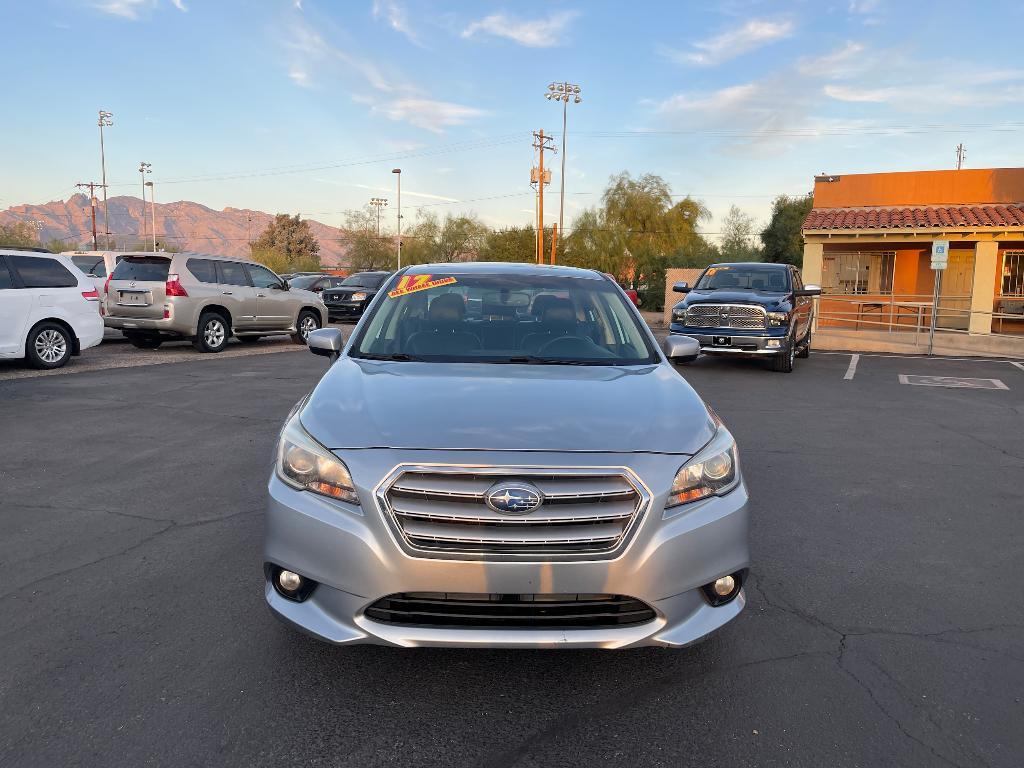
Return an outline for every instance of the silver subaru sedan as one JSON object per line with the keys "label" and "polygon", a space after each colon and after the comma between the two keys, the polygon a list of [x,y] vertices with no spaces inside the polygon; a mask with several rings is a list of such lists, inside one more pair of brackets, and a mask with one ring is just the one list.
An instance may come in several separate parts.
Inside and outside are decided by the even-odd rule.
{"label": "silver subaru sedan", "polygon": [[346,345],[338,328],[311,332],[308,347],[333,363],[313,391],[295,407],[280,435],[269,485],[264,564],[266,601],[280,619],[331,644],[373,643],[404,647],[624,648],[651,645],[678,647],[694,643],[736,617],[745,605],[744,580],[749,565],[747,495],[732,434],[672,366],[699,354],[695,340],[671,335],[662,351],[630,300],[609,277],[591,270],[519,264],[425,264],[401,270],[382,287]]}

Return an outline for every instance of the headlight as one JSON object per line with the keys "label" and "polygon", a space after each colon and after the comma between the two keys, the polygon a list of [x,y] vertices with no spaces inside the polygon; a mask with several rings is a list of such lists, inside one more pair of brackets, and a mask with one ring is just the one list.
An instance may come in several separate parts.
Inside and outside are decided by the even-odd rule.
{"label": "headlight", "polygon": [[783,312],[768,312],[767,316],[770,326],[782,326],[788,324],[789,318],[789,313]]}
{"label": "headlight", "polygon": [[363,292],[359,292],[352,294],[351,299],[353,301],[364,301],[367,297],[367,293]]}
{"label": "headlight", "polygon": [[299,490],[304,490],[356,505],[360,504],[350,475],[346,465],[304,431],[296,412],[285,426],[279,441],[276,468],[277,474],[285,483]]}
{"label": "headlight", "polygon": [[686,313],[686,309],[673,309],[672,314],[672,318],[675,320],[684,320]]}
{"label": "headlight", "polygon": [[720,428],[709,444],[678,471],[665,505],[666,509],[707,497],[726,493],[736,486],[739,478],[737,453],[735,443],[730,433],[725,428]]}

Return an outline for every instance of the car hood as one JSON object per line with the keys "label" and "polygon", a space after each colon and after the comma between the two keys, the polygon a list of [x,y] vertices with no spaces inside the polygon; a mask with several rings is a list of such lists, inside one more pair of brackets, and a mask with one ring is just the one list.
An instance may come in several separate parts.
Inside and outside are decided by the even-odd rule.
{"label": "car hood", "polygon": [[765,292],[747,289],[743,290],[717,289],[715,290],[694,290],[689,293],[682,303],[686,306],[690,306],[700,303],[747,303],[760,305],[770,310],[775,307],[785,305],[787,294],[775,292]]}
{"label": "car hood", "polygon": [[711,439],[716,428],[707,408],[688,383],[666,364],[622,367],[369,361],[342,357],[322,378],[299,417],[305,429],[319,442],[332,450],[368,448],[442,449],[629,453],[650,452],[693,455]]}

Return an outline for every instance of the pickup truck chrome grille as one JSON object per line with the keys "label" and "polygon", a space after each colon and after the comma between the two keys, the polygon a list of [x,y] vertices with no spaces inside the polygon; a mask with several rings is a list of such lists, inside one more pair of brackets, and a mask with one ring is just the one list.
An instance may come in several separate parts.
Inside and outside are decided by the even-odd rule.
{"label": "pickup truck chrome grille", "polygon": [[[461,468],[420,466],[401,469],[382,485],[377,497],[410,552],[421,557],[463,556],[469,559],[513,559],[523,555],[567,558],[577,555],[611,555],[619,549],[649,496],[627,470],[601,470],[514,468]],[[528,482],[541,492],[543,500],[539,507],[526,514],[497,511],[486,503],[487,492],[496,484],[506,481]]]}
{"label": "pickup truck chrome grille", "polygon": [[762,307],[753,305],[721,304],[696,304],[687,308],[685,316],[685,325],[692,327],[713,328],[760,329],[767,327],[766,312]]}

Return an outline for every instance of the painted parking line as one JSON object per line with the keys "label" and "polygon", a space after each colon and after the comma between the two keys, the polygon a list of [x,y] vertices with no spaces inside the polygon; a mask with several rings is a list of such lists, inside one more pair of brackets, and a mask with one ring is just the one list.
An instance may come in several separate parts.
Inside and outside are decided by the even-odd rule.
{"label": "painted parking line", "polygon": [[860,358],[860,354],[852,354],[849,366],[844,376],[844,380],[851,380],[854,378],[857,366]]}
{"label": "painted parking line", "polygon": [[906,385],[938,387],[957,388],[1008,390],[1009,389],[1000,379],[937,376],[898,374],[899,382]]}
{"label": "painted parking line", "polygon": [[1010,364],[1024,371],[1024,363],[1018,362],[1011,362]]}

